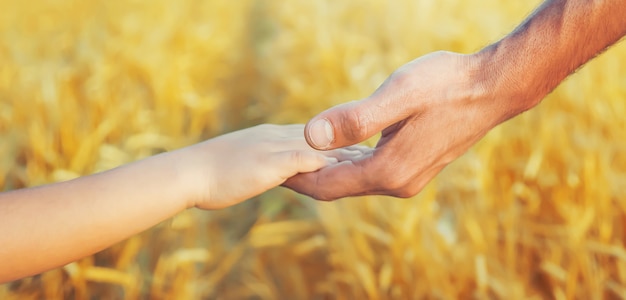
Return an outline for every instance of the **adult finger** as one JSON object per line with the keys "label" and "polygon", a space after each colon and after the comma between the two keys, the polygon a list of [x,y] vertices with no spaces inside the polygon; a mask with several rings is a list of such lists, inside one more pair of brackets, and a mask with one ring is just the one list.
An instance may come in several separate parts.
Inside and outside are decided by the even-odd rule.
{"label": "adult finger", "polygon": [[378,189],[372,179],[375,173],[364,171],[366,159],[355,162],[348,160],[321,169],[315,172],[299,174],[288,179],[283,185],[299,193],[305,194],[319,200],[334,200],[345,197],[366,194]]}
{"label": "adult finger", "polygon": [[411,115],[410,110],[399,102],[394,92],[390,93],[378,91],[371,96],[363,100],[341,104],[329,109],[319,114],[309,121],[305,128],[305,137],[308,143],[314,148],[321,150],[325,150],[357,144],[371,137],[380,132],[387,127]]}

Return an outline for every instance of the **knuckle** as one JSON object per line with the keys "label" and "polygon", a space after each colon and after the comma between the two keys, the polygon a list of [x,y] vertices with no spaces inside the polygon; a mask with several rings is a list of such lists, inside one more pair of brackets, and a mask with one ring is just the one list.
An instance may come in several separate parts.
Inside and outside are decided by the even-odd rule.
{"label": "knuckle", "polygon": [[406,185],[403,187],[394,191],[393,192],[393,193],[395,197],[404,198],[409,198],[414,196],[421,192],[422,190],[425,186],[427,182],[421,181],[414,182],[410,182]]}
{"label": "knuckle", "polygon": [[394,195],[394,196],[404,198],[413,196],[411,187],[413,186],[412,178],[411,173],[401,169],[388,167],[384,171],[380,172],[380,178],[382,178],[381,184],[381,188]]}
{"label": "knuckle", "polygon": [[389,77],[387,84],[389,88],[396,89],[406,86],[410,85],[414,82],[411,77],[410,70],[411,66],[408,64],[401,67],[392,73]]}
{"label": "knuckle", "polygon": [[363,140],[368,138],[368,125],[367,118],[368,118],[362,110],[356,109],[350,109],[344,111],[341,127],[345,138],[350,141],[359,142]]}
{"label": "knuckle", "polygon": [[290,159],[292,163],[298,166],[302,165],[304,162],[304,156],[302,152],[300,151],[294,151],[290,153]]}
{"label": "knuckle", "polygon": [[402,189],[405,185],[406,184],[405,180],[399,177],[395,176],[386,176],[382,175],[383,179],[381,183],[381,187],[385,190],[390,191],[394,191]]}
{"label": "knuckle", "polygon": [[416,189],[409,186],[393,191],[392,194],[394,196],[400,198],[409,198],[414,196],[418,194],[419,192],[420,191]]}

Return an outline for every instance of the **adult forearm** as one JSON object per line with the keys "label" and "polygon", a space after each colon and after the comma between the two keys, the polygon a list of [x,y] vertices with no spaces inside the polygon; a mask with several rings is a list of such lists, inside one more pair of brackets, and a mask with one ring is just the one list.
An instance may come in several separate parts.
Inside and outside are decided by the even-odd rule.
{"label": "adult forearm", "polygon": [[0,282],[11,280],[34,274],[56,267],[99,251],[134,234],[146,229],[186,208],[186,203],[181,192],[180,177],[176,169],[179,153],[167,153],[102,173],[65,182],[30,189],[18,190],[0,195],[0,262]]}
{"label": "adult forearm", "polygon": [[477,54],[484,66],[482,74],[486,89],[497,92],[499,98],[509,101],[511,110],[506,117],[511,117],[536,105],[563,80],[581,66],[618,40],[626,34],[626,0],[616,0],[593,1],[588,0],[547,0],[514,31],[498,42],[486,48]]}

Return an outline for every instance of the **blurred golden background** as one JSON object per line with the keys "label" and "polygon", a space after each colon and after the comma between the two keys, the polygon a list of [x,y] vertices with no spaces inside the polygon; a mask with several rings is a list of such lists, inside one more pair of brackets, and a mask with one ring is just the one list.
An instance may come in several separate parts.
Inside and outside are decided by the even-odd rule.
{"label": "blurred golden background", "polygon": [[[611,49],[562,84],[540,106],[500,126],[438,176],[420,195],[411,199],[363,197],[322,204],[279,187],[234,208],[210,212],[191,210],[91,257],[39,275],[0,286],[1,299],[129,299],[142,298],[165,299],[497,299],[595,299],[624,297],[626,286],[626,44]],[[179,148],[229,131],[261,123],[302,123],[330,106],[369,95],[395,68],[421,55],[440,49],[471,53],[509,33],[540,1],[459,0],[277,1],[264,0],[156,1],[0,0],[0,186],[5,190],[33,186],[101,171],[163,151]]]}

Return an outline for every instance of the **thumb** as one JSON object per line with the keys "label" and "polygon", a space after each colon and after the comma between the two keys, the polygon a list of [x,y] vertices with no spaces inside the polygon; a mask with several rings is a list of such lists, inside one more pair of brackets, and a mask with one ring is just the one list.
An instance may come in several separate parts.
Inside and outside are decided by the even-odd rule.
{"label": "thumb", "polygon": [[362,142],[380,132],[387,127],[409,116],[408,108],[394,107],[392,101],[370,97],[359,101],[354,101],[338,105],[319,114],[309,121],[305,128],[305,137],[309,145],[314,148],[320,150],[328,150],[356,144]]}

